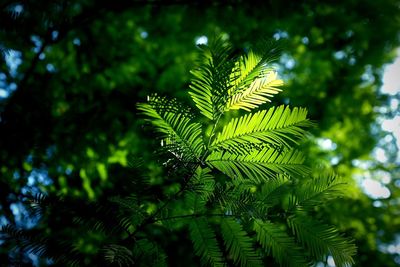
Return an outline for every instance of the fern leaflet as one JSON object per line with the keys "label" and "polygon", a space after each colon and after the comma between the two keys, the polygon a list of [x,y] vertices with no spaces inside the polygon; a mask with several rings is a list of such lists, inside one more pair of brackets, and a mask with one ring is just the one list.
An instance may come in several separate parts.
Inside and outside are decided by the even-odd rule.
{"label": "fern leaflet", "polygon": [[248,114],[241,117],[232,119],[222,130],[217,136],[212,144],[211,149],[227,149],[231,151],[243,152],[247,149],[246,145],[266,143],[277,146],[281,146],[290,147],[290,142],[297,144],[297,140],[301,140],[305,136],[306,132],[305,128],[309,127],[313,124],[306,118],[307,114],[307,110],[302,108],[295,108],[291,111],[289,107],[282,106],[276,108],[273,107],[267,110],[263,110],[253,114]]}

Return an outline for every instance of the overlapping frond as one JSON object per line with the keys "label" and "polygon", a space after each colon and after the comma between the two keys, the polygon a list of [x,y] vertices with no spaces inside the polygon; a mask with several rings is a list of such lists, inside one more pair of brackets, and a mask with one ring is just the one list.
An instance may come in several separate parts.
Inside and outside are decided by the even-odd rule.
{"label": "overlapping frond", "polygon": [[252,109],[256,108],[260,105],[266,102],[271,102],[270,98],[277,94],[281,91],[278,87],[283,85],[283,81],[277,78],[277,73],[274,71],[270,71],[266,77],[256,79],[251,83],[249,87],[245,89],[233,94],[229,99],[226,104],[225,111],[236,109],[242,109],[248,111]]}
{"label": "overlapping frond", "polygon": [[103,247],[102,252],[103,256],[105,260],[109,265],[116,266],[131,266],[135,264],[132,251],[127,248],[127,247],[115,244],[110,244]]}
{"label": "overlapping frond", "polygon": [[289,188],[289,178],[284,175],[277,175],[274,179],[270,179],[266,181],[262,185],[258,194],[258,206],[264,210],[269,208],[279,203],[286,194],[288,194]]}
{"label": "overlapping frond", "polygon": [[246,155],[238,155],[227,152],[215,151],[210,154],[207,159],[207,163],[211,166],[216,168],[233,179],[250,179],[256,182],[262,182],[270,178],[272,178],[278,173],[287,173],[297,175],[304,175],[308,173],[308,168],[302,164],[304,161],[304,156],[300,151],[294,150],[285,150],[281,151],[270,148],[264,148],[258,151],[257,150],[253,151]]}
{"label": "overlapping frond", "polygon": [[272,255],[277,262],[282,266],[294,266],[292,267],[306,266],[308,265],[302,252],[300,247],[296,244],[294,238],[289,236],[285,231],[281,229],[280,225],[274,224],[269,221],[264,221],[257,219],[254,220],[253,228],[257,234],[257,240],[266,251],[268,255]]}
{"label": "overlapping frond", "polygon": [[188,186],[188,188],[199,194],[199,196],[205,200],[206,200],[212,196],[214,192],[215,185],[215,181],[213,175],[212,177],[211,170],[208,168],[203,168],[199,166],[196,170]]}
{"label": "overlapping frond", "polygon": [[138,104],[138,109],[142,111],[147,116],[151,118],[149,121],[153,124],[158,131],[163,134],[167,146],[171,144],[176,144],[177,146],[172,151],[177,158],[182,159],[199,158],[204,150],[204,145],[202,137],[202,130],[200,124],[192,121],[185,113],[174,109],[165,109],[165,104],[168,100],[158,97],[150,97],[149,102],[147,103],[142,103]]}
{"label": "overlapping frond", "polygon": [[233,260],[236,264],[240,263],[240,266],[264,266],[258,254],[257,255],[253,246],[253,241],[243,229],[241,225],[232,219],[230,218],[224,218],[221,222],[221,231],[224,243],[229,253],[229,256],[233,258]]}
{"label": "overlapping frond", "polygon": [[202,263],[206,265],[217,266],[225,266],[224,262],[223,255],[218,245],[215,234],[205,218],[196,218],[190,222],[189,226],[190,234],[191,239],[193,243],[195,252],[201,259]]}
{"label": "overlapping frond", "polygon": [[289,210],[298,209],[312,209],[316,206],[329,200],[342,196],[346,191],[346,184],[341,178],[336,175],[332,173],[326,172],[322,172],[320,175],[307,181],[307,182],[297,187],[295,193],[292,197],[288,208]]}
{"label": "overlapping frond", "polygon": [[297,238],[311,253],[314,258],[323,260],[323,257],[331,254],[337,267],[344,267],[351,266],[354,262],[353,257],[356,252],[356,248],[352,241],[340,235],[337,229],[335,228],[319,222],[312,221],[308,218],[304,216],[292,216],[288,221],[290,227]]}
{"label": "overlapping frond", "polygon": [[307,110],[303,108],[295,108],[291,109],[282,105],[277,108],[273,107],[267,110],[262,110],[252,114],[248,114],[231,120],[216,137],[211,146],[212,149],[224,149],[235,152],[242,152],[248,150],[249,144],[266,143],[277,146],[284,146],[289,148],[292,144],[296,144],[306,135],[306,128],[313,125],[307,118]]}
{"label": "overlapping frond", "polygon": [[[167,257],[164,250],[156,243],[145,238],[136,241],[133,250],[133,255],[136,260],[134,266],[149,266],[166,267],[168,266],[167,261]],[[126,266],[132,266],[131,264]]]}
{"label": "overlapping frond", "polygon": [[215,120],[224,110],[225,103],[227,98],[230,85],[229,82],[229,76],[235,63],[231,58],[232,50],[231,46],[220,40],[216,40],[210,47],[206,46],[200,46],[202,54],[199,63],[199,67],[191,71],[193,77],[191,81],[189,94],[202,114],[211,120]]}
{"label": "overlapping frond", "polygon": [[251,50],[247,53],[241,56],[237,60],[230,76],[230,82],[232,85],[229,92],[230,96],[246,88],[256,79],[262,78],[266,76],[269,72],[273,70],[270,63],[279,57],[280,51],[276,42],[266,41],[256,47],[258,52]]}

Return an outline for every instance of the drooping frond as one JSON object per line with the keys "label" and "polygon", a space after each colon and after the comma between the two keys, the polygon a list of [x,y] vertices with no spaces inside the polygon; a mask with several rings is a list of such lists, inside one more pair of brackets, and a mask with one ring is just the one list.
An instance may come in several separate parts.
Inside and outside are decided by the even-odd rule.
{"label": "drooping frond", "polygon": [[202,199],[206,200],[213,195],[215,186],[215,182],[214,178],[211,173],[211,170],[208,168],[203,168],[199,166],[196,170],[192,178],[189,183],[188,188],[199,194]]}
{"label": "drooping frond", "polygon": [[306,133],[306,128],[313,125],[307,118],[307,110],[302,108],[293,108],[293,110],[282,105],[277,108],[273,107],[267,110],[263,110],[252,114],[248,114],[231,120],[216,137],[211,147],[213,149],[224,149],[241,152],[248,150],[247,146],[251,144],[260,143],[264,142],[272,145],[290,147],[292,143],[297,144],[297,141],[302,139]]}
{"label": "drooping frond", "polygon": [[[141,266],[146,267],[148,266],[167,267],[167,258],[164,250],[154,242],[153,242],[145,238],[136,241],[133,251],[135,262],[134,266]],[[131,264],[126,266],[132,266]]]}
{"label": "drooping frond", "polygon": [[277,262],[282,266],[294,266],[292,267],[306,266],[308,265],[303,254],[300,247],[296,244],[293,238],[288,235],[285,231],[280,228],[280,225],[274,224],[269,221],[263,221],[255,218],[254,222],[253,227],[257,234],[257,240],[266,251],[268,255],[272,255]]}
{"label": "drooping frond", "polygon": [[142,103],[138,104],[138,109],[142,111],[147,116],[151,118],[149,121],[153,124],[160,133],[162,133],[167,145],[176,144],[178,150],[170,151],[177,157],[184,160],[188,158],[199,158],[202,153],[204,148],[201,126],[200,123],[192,122],[185,112],[181,112],[172,108],[166,109],[163,107],[173,105],[169,101],[164,98],[156,97],[150,97],[148,103]]}
{"label": "drooping frond", "polygon": [[277,73],[274,71],[270,71],[266,77],[257,79],[252,82],[249,87],[234,94],[230,97],[226,104],[225,111],[236,109],[242,109],[248,111],[257,107],[262,104],[266,102],[270,102],[273,96],[282,90],[276,87],[283,85],[283,81],[277,78]]}
{"label": "drooping frond", "polygon": [[225,245],[228,250],[230,256],[236,264],[240,263],[240,266],[264,266],[259,256],[257,255],[253,246],[253,241],[243,229],[241,225],[230,218],[223,218],[221,221],[221,230]]}
{"label": "drooping frond", "polygon": [[104,246],[102,250],[103,256],[107,263],[112,266],[131,266],[135,264],[132,251],[127,248],[127,247],[115,244],[110,244],[105,246]]}
{"label": "drooping frond", "polygon": [[289,186],[288,188],[289,181],[288,177],[284,175],[277,175],[277,177],[273,179],[266,180],[262,185],[257,198],[259,203],[258,205],[261,209],[265,210],[279,203],[282,199],[289,191]]}
{"label": "drooping frond", "polygon": [[189,94],[202,114],[211,120],[215,120],[224,110],[230,85],[229,82],[230,73],[235,63],[231,58],[232,50],[231,46],[220,40],[216,40],[210,47],[206,46],[200,46],[202,54],[197,68],[191,71],[193,77],[191,81]]}
{"label": "drooping frond", "polygon": [[305,248],[310,251],[312,256],[322,260],[324,256],[331,254],[337,267],[344,267],[351,266],[354,262],[353,257],[356,252],[356,247],[350,240],[340,235],[335,228],[319,222],[315,222],[304,216],[294,216],[288,219],[288,223],[293,232]]}
{"label": "drooping frond", "polygon": [[341,178],[336,175],[332,173],[326,172],[322,172],[320,175],[307,181],[307,182],[297,187],[294,195],[293,195],[289,204],[289,210],[296,209],[313,209],[314,207],[331,199],[337,198],[343,195],[346,191],[346,184]]}
{"label": "drooping frond", "polygon": [[214,202],[219,203],[219,207],[224,213],[231,214],[236,214],[234,215],[249,217],[254,215],[254,205],[255,201],[254,195],[251,191],[256,185],[250,180],[240,180],[242,181],[235,180],[230,181],[232,182],[227,182],[224,186],[220,185],[217,189],[213,199]]}
{"label": "drooping frond", "polygon": [[216,168],[233,179],[250,179],[256,182],[261,182],[273,177],[278,173],[284,173],[304,175],[308,172],[308,168],[302,164],[304,161],[304,157],[302,153],[296,150],[285,150],[281,151],[270,148],[264,148],[259,151],[255,150],[246,155],[237,155],[227,152],[214,151],[208,156],[207,161],[208,164]]}
{"label": "drooping frond", "polygon": [[189,228],[190,232],[190,236],[194,246],[195,253],[200,257],[203,264],[205,265],[220,266],[224,266],[223,255],[218,245],[214,231],[213,231],[205,218],[197,218],[190,221]]}

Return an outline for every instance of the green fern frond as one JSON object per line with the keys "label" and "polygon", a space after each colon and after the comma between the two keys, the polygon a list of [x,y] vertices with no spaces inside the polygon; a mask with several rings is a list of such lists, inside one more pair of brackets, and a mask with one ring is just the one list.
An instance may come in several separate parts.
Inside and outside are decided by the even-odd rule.
{"label": "green fern frond", "polygon": [[211,149],[228,149],[228,150],[241,152],[246,149],[246,145],[253,144],[262,143],[264,142],[272,145],[290,147],[292,143],[297,144],[306,134],[306,128],[312,126],[312,124],[307,118],[307,110],[303,108],[293,108],[291,111],[289,107],[282,106],[276,107],[278,108],[273,107],[267,110],[263,110],[252,114],[248,114],[241,117],[232,119],[222,130],[222,132],[218,134],[212,144]]}
{"label": "green fern frond", "polygon": [[[135,244],[133,251],[133,253],[136,265],[133,266],[141,266],[145,267],[150,266],[160,267],[164,267],[168,266],[167,263],[167,257],[164,250],[154,242],[153,242],[145,238],[144,239],[138,240]],[[126,266],[131,266],[130,264]]]}
{"label": "green fern frond", "polygon": [[301,243],[305,247],[311,252],[311,255],[317,259],[323,260],[324,256],[331,254],[337,267],[344,267],[350,266],[355,263],[352,257],[356,254],[356,248],[352,241],[340,235],[335,228],[319,222],[315,222],[304,216],[293,216],[288,219],[288,223],[293,232]]}
{"label": "green fern frond", "polygon": [[208,200],[214,193],[215,185],[215,181],[210,169],[206,167],[207,168],[203,168],[199,166],[196,170],[191,180],[190,180],[188,188],[189,188],[198,194],[205,200]]}
{"label": "green fern frond", "polygon": [[235,63],[231,58],[232,52],[231,46],[221,40],[217,40],[209,46],[200,46],[202,52],[198,68],[191,71],[193,77],[191,81],[189,94],[202,114],[211,120],[215,120],[224,111],[225,103],[227,98],[230,85],[229,82],[229,77],[232,69]]}
{"label": "green fern frond", "polygon": [[277,177],[273,179],[270,179],[263,183],[258,193],[257,202],[257,207],[266,212],[269,208],[274,206],[281,202],[284,197],[288,194],[290,189],[288,185],[290,180],[287,176],[283,175],[277,175]]}
{"label": "green fern frond", "polygon": [[287,173],[297,175],[304,175],[308,173],[308,168],[302,164],[304,161],[304,157],[302,153],[296,150],[287,150],[281,151],[270,148],[265,148],[259,151],[253,151],[246,155],[237,155],[227,152],[213,151],[208,157],[206,161],[211,166],[216,168],[233,179],[238,179],[242,180],[247,178],[252,180],[255,182],[260,183],[270,178],[274,178],[277,173]]}
{"label": "green fern frond", "polygon": [[239,215],[245,217],[249,217],[254,216],[254,204],[256,200],[253,193],[251,191],[256,185],[249,180],[244,180],[240,181],[236,180],[232,180],[231,182],[227,182],[224,187],[219,185],[217,192],[212,200],[216,203],[220,203],[219,204],[220,209],[226,213],[231,214]]}
{"label": "green fern frond", "polygon": [[327,201],[343,196],[346,191],[346,184],[341,178],[336,175],[332,173],[327,172],[323,172],[315,178],[310,179],[304,184],[297,187],[295,193],[292,197],[288,208],[289,210],[300,209],[312,209],[316,206],[326,202]]}
{"label": "green fern frond", "polygon": [[110,264],[113,266],[130,266],[134,265],[133,253],[129,249],[124,246],[114,244],[110,244],[103,247],[102,251],[104,258],[108,264]]}
{"label": "green fern frond", "polygon": [[279,225],[271,223],[270,221],[263,221],[259,219],[254,220],[253,228],[257,234],[257,239],[260,244],[264,248],[268,255],[272,255],[277,262],[282,266],[291,266],[295,267],[302,266],[307,266],[308,264],[302,252],[300,247],[295,243],[294,238],[290,237],[285,231],[281,229]]}
{"label": "green fern frond", "polygon": [[238,92],[232,95],[227,102],[225,109],[225,111],[236,109],[242,109],[248,111],[257,107],[262,104],[266,102],[271,102],[270,98],[277,94],[282,90],[276,87],[283,85],[283,81],[277,78],[277,73],[274,71],[270,71],[266,77],[255,79],[247,89]]}
{"label": "green fern frond", "polygon": [[164,110],[159,106],[164,106],[167,101],[163,98],[150,97],[149,103],[144,103],[138,104],[138,109],[142,111],[147,116],[151,118],[149,120],[164,137],[167,145],[171,143],[177,144],[183,150],[178,152],[179,154],[175,153],[175,156],[184,159],[188,156],[192,158],[198,158],[202,155],[204,148],[201,125],[198,123],[192,122],[190,118],[184,113],[180,113],[173,111]]}
{"label": "green fern frond", "polygon": [[200,257],[202,262],[204,265],[221,266],[225,266],[224,261],[223,255],[218,245],[214,231],[213,231],[205,218],[197,218],[192,220],[189,224],[190,236],[194,246],[195,253]]}
{"label": "green fern frond", "polygon": [[253,241],[243,229],[241,225],[230,218],[223,218],[221,221],[221,231],[224,242],[230,256],[236,264],[240,263],[240,266],[264,266],[259,256],[257,255],[253,246]]}

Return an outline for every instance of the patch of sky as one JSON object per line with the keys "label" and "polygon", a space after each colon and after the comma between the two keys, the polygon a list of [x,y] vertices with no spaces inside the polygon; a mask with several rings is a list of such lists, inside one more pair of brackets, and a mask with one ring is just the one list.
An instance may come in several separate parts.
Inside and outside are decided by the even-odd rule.
{"label": "patch of sky", "polygon": [[332,141],[331,139],[325,138],[318,138],[317,140],[317,144],[323,149],[326,150],[335,150],[337,148],[337,144]]}
{"label": "patch of sky", "polygon": [[344,51],[340,50],[340,51],[335,52],[333,55],[335,59],[340,60],[344,59],[346,57],[346,53]]}
{"label": "patch of sky", "polygon": [[59,35],[59,32],[57,31],[52,31],[51,36],[52,34],[52,40],[55,41],[56,41]]}
{"label": "patch of sky", "polygon": [[330,254],[327,259],[327,263],[329,267],[336,267],[336,265],[332,256]]}
{"label": "patch of sky", "polygon": [[302,39],[302,43],[306,45],[309,44],[309,38],[307,37],[303,37]]}
{"label": "patch of sky", "polygon": [[195,42],[196,45],[206,45],[208,42],[208,40],[207,36],[201,35],[203,36],[196,37]]}
{"label": "patch of sky", "polygon": [[385,199],[390,197],[391,193],[389,189],[380,182],[372,178],[370,174],[366,173],[360,184],[362,189],[366,195],[367,195],[373,199]]}
{"label": "patch of sky", "polygon": [[288,32],[280,30],[279,30],[273,34],[273,38],[276,40],[285,39],[289,37],[289,36]]}
{"label": "patch of sky", "polygon": [[[398,150],[400,147],[400,115],[397,115],[392,118],[388,119],[381,119],[380,123],[382,130],[386,131],[392,135],[392,138],[395,138],[396,142],[395,143]],[[375,155],[381,158],[376,158],[380,161],[385,159],[385,157],[380,149],[379,151]],[[400,154],[398,153],[396,160],[397,163],[400,163]],[[392,104],[398,106],[398,100],[397,103]]]}
{"label": "patch of sky", "polygon": [[144,31],[142,31],[141,30],[140,35],[142,39],[146,39],[148,36],[148,32]]}
{"label": "patch of sky", "polygon": [[280,61],[281,64],[284,64],[285,68],[288,69],[293,69],[296,63],[296,62],[293,58],[293,57],[286,53],[282,55]]}
{"label": "patch of sky", "polygon": [[372,71],[372,66],[370,65],[366,65],[365,68],[365,70],[361,77],[362,81],[366,83],[373,83],[375,80],[375,78]]}
{"label": "patch of sky", "polygon": [[19,51],[10,49],[5,55],[5,59],[7,67],[8,65],[10,75],[13,77],[16,77],[17,73],[18,73],[17,70],[19,66],[22,62],[22,53]]}
{"label": "patch of sky", "polygon": [[40,37],[36,35],[32,35],[31,37],[31,41],[32,41],[34,45],[33,50],[36,53],[38,53],[40,50],[43,42],[42,41]]}
{"label": "patch of sky", "polygon": [[81,45],[81,42],[79,38],[74,38],[72,42],[73,42],[74,45],[79,46]]}
{"label": "patch of sky", "polygon": [[384,69],[384,73],[382,79],[383,84],[380,90],[381,92],[382,93],[394,96],[395,95],[400,93],[400,48],[398,48],[396,52],[397,53],[397,57],[395,59],[393,63],[386,65]]}
{"label": "patch of sky", "polygon": [[46,65],[46,70],[51,73],[53,73],[57,70],[56,69],[53,64],[49,63],[47,64]]}
{"label": "patch of sky", "polygon": [[35,226],[37,222],[37,218],[32,218],[32,217],[26,207],[20,202],[15,202],[10,205],[10,208],[13,214],[15,221],[15,222],[18,227],[28,228],[29,229]]}

